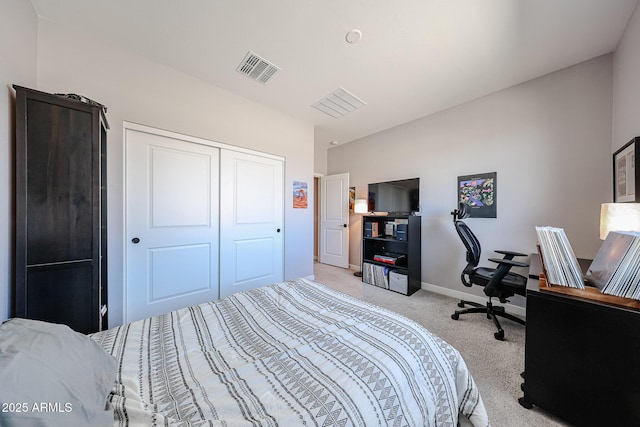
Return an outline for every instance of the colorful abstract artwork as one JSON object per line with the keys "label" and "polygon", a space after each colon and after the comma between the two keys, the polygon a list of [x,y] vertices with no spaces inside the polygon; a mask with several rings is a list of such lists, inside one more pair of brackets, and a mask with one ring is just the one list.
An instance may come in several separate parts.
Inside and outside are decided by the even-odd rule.
{"label": "colorful abstract artwork", "polygon": [[468,217],[497,218],[496,199],[496,184],[497,172],[493,172],[473,175],[458,176],[458,201],[467,205]]}
{"label": "colorful abstract artwork", "polygon": [[308,207],[307,190],[307,182],[293,181],[293,208],[302,208],[306,209]]}

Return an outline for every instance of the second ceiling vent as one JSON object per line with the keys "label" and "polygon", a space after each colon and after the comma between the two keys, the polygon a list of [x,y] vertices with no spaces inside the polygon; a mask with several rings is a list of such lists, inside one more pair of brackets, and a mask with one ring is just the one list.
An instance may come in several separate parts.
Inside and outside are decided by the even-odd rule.
{"label": "second ceiling vent", "polygon": [[345,88],[340,87],[325,97],[311,105],[315,108],[335,118],[338,118],[367,104],[366,103],[349,92]]}
{"label": "second ceiling vent", "polygon": [[236,71],[262,84],[266,84],[280,68],[269,62],[253,52],[249,51],[237,68]]}

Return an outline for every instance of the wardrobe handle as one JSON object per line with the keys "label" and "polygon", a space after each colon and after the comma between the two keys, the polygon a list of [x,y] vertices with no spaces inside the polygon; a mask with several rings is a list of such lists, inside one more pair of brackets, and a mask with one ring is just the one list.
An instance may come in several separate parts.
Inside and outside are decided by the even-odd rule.
{"label": "wardrobe handle", "polygon": [[280,233],[281,229],[279,228],[278,227],[276,231],[279,233]]}
{"label": "wardrobe handle", "polygon": [[131,243],[138,244],[140,241],[140,239],[136,237],[131,240],[133,242]]}
{"label": "wardrobe handle", "polygon": [[343,224],[343,228],[344,226],[346,229],[347,225],[348,224]]}

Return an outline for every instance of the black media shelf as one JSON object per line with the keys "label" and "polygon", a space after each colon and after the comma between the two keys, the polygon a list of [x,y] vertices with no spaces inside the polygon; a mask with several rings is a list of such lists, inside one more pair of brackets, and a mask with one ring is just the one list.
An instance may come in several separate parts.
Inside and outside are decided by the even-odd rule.
{"label": "black media shelf", "polygon": [[[375,216],[363,216],[362,264],[363,282],[407,295],[411,295],[421,288],[421,216]],[[395,256],[399,258],[395,265],[374,260],[375,255]]]}

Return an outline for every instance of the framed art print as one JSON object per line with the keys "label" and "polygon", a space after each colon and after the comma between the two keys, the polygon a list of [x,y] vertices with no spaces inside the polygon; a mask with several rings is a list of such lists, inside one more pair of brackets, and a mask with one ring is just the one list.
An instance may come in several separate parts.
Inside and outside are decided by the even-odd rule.
{"label": "framed art print", "polygon": [[349,187],[349,212],[352,213],[354,212],[355,196],[356,191],[356,187]]}
{"label": "framed art print", "polygon": [[307,182],[297,181],[293,181],[293,208],[301,208],[305,209],[308,207],[307,192]]}
{"label": "framed art print", "polygon": [[497,218],[496,189],[497,172],[471,175],[458,176],[458,202],[466,204],[469,217],[488,218]]}
{"label": "framed art print", "polygon": [[640,141],[640,137],[635,137],[613,154],[613,196],[613,202],[640,202],[640,194],[636,191],[640,184],[640,175],[636,165],[636,155]]}

